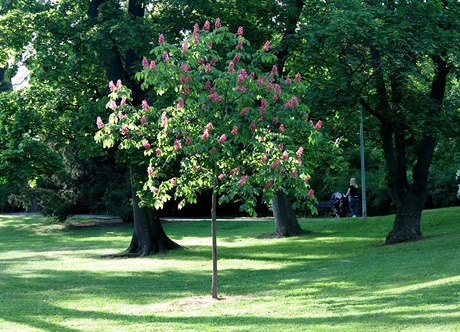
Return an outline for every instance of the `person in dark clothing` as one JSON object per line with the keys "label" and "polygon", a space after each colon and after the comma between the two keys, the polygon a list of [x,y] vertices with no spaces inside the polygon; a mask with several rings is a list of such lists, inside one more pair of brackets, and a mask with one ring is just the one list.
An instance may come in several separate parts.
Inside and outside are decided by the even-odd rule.
{"label": "person in dark clothing", "polygon": [[353,218],[357,218],[358,209],[359,197],[358,190],[358,186],[355,178],[351,178],[350,181],[350,185],[346,194],[345,193],[345,197],[348,197],[349,205],[349,209],[352,214]]}

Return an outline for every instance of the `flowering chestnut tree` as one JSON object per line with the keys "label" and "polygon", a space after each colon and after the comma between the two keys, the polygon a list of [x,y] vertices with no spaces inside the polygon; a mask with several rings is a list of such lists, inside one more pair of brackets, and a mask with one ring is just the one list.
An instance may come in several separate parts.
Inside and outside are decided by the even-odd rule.
{"label": "flowering chestnut tree", "polygon": [[[300,76],[283,78],[279,76],[275,57],[270,51],[270,41],[266,42],[261,49],[252,54],[245,52],[250,43],[244,38],[242,26],[234,33],[222,26],[218,18],[212,27],[207,20],[201,28],[197,24],[180,45],[169,44],[163,35],[158,36],[158,44],[142,62],[142,70],[136,74],[144,89],[153,89],[158,97],[150,101],[144,100],[140,109],[130,105],[131,91],[119,82],[110,84],[111,93],[108,105],[113,111],[106,124],[101,118],[96,119],[99,130],[95,138],[109,148],[119,141],[118,149],[142,149],[147,162],[144,190],[138,193],[143,203],[159,209],[174,196],[179,202],[179,207],[196,202],[198,192],[204,189],[212,189],[213,269],[213,297],[217,297],[215,228],[217,197],[221,203],[232,201],[238,196],[243,202],[241,208],[254,216],[257,196],[269,203],[277,191],[288,192],[293,196],[295,208],[313,208],[314,192],[309,185],[308,154],[318,139],[321,122],[313,123],[308,120],[308,108],[299,99],[305,89]],[[172,164],[179,165],[176,173],[166,172]]]}

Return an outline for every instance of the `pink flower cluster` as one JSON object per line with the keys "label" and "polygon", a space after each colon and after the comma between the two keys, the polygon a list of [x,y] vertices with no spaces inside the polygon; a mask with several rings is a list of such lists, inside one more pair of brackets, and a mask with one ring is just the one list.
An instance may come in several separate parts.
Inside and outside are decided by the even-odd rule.
{"label": "pink flower cluster", "polygon": [[299,106],[298,100],[297,100],[296,96],[294,96],[286,102],[284,106],[287,109],[291,108],[295,108],[295,107]]}
{"label": "pink flower cluster", "polygon": [[182,148],[181,141],[178,139],[177,138],[174,142],[174,149],[177,151],[181,149]]}
{"label": "pink flower cluster", "polygon": [[222,96],[219,95],[215,92],[214,92],[209,95],[208,96],[209,100],[213,103],[218,103],[222,101]]}
{"label": "pink flower cluster", "polygon": [[150,165],[149,167],[148,165],[147,172],[150,177],[151,176],[154,174],[154,168]]}
{"label": "pink flower cluster", "polygon": [[102,129],[104,125],[104,124],[100,116],[98,116],[96,122],[98,129]]}
{"label": "pink flower cluster", "polygon": [[146,140],[145,140],[143,141],[142,142],[142,146],[143,146],[145,150],[149,150],[151,147],[150,143]]}
{"label": "pink flower cluster", "polygon": [[219,144],[223,144],[226,140],[227,138],[225,134],[223,134],[219,137],[218,142]]}

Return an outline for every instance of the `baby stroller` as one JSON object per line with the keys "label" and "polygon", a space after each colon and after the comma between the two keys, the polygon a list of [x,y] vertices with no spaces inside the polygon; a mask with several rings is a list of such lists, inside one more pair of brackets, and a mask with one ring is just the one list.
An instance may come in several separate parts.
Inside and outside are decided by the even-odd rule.
{"label": "baby stroller", "polygon": [[348,205],[348,201],[344,195],[345,194],[343,194],[339,192],[336,192],[331,195],[332,212],[333,214],[336,218],[345,217],[347,213]]}

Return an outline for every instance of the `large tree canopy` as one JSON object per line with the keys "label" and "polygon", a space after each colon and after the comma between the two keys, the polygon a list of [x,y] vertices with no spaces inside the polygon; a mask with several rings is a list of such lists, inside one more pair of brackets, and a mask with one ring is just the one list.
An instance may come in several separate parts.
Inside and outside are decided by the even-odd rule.
{"label": "large tree canopy", "polygon": [[460,28],[460,3],[456,1],[400,2],[387,1],[383,2],[349,0],[338,2],[320,2],[313,4],[305,11],[304,22],[299,33],[303,38],[304,51],[301,55],[312,83],[312,108],[319,112],[357,112],[360,106],[374,119],[368,123],[379,128],[378,141],[383,149],[387,172],[386,181],[397,212],[394,227],[387,237],[387,243],[418,239],[422,236],[420,223],[421,213],[426,196],[428,172],[439,135],[453,124],[455,115],[458,110],[451,101],[449,91],[458,83]]}

